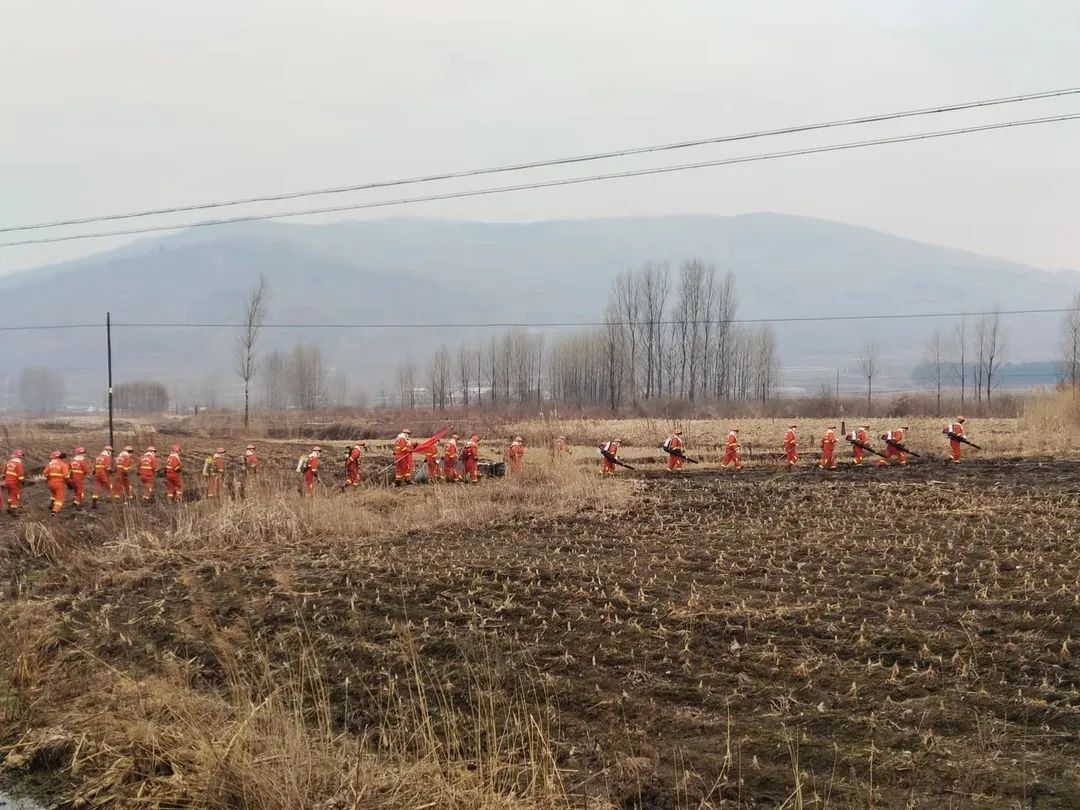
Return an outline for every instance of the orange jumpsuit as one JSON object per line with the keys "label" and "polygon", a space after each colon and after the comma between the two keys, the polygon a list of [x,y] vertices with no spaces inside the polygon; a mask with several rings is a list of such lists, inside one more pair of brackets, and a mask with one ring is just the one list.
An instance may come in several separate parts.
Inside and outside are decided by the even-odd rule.
{"label": "orange jumpsuit", "polygon": [[253,477],[257,475],[258,471],[259,460],[255,451],[251,450],[245,450],[244,459],[244,467],[245,475],[249,477]]}
{"label": "orange jumpsuit", "polygon": [[669,451],[669,458],[666,469],[670,472],[674,472],[679,471],[683,468],[684,462],[682,455],[671,452],[682,448],[682,441],[680,436],[674,434],[669,437],[664,446]]}
{"label": "orange jumpsuit", "polygon": [[[951,459],[952,463],[959,463],[962,455],[962,447],[963,443],[954,439],[950,438],[950,443]],[[949,424],[944,432],[959,436],[964,436],[964,428],[962,423],[956,421]]]}
{"label": "orange jumpsuit", "polygon": [[169,501],[182,501],[183,494],[182,477],[182,465],[180,456],[178,452],[171,452],[168,456],[165,463],[165,476],[166,498]]}
{"label": "orange jumpsuit", "polygon": [[314,483],[318,476],[319,459],[319,455],[313,451],[309,454],[304,472],[304,496],[313,496],[314,488]]}
{"label": "orange jumpsuit", "polygon": [[891,458],[897,458],[900,465],[905,465],[907,462],[907,457],[905,453],[894,446],[888,443],[889,440],[896,443],[902,444],[904,440],[904,431],[898,428],[880,437],[887,442],[884,453],[884,457],[876,462],[880,466],[886,466]]}
{"label": "orange jumpsuit", "polygon": [[13,457],[6,462],[4,470],[4,486],[8,495],[8,510],[13,512],[19,509],[21,502],[21,487],[24,481],[24,465],[22,459],[18,457]]}
{"label": "orange jumpsuit", "polygon": [[455,482],[459,480],[457,472],[457,461],[458,453],[457,440],[452,438],[445,445],[443,451],[443,468],[442,473],[445,480]]}
{"label": "orange jumpsuit", "polygon": [[73,505],[77,507],[81,506],[84,498],[86,477],[91,473],[91,466],[84,454],[76,454],[73,458],[70,467],[71,479],[73,494]]}
{"label": "orange jumpsuit", "polygon": [[346,461],[346,472],[345,487],[355,487],[359,486],[360,480],[360,462],[362,451],[360,447],[353,447],[348,454]]}
{"label": "orange jumpsuit", "polygon": [[552,455],[555,461],[560,461],[567,457],[570,451],[567,441],[564,437],[557,437],[554,442],[551,449]]}
{"label": "orange jumpsuit", "polygon": [[796,432],[793,428],[789,428],[786,432],[783,445],[786,461],[789,466],[795,466],[798,460],[797,447],[798,441]]}
{"label": "orange jumpsuit", "polygon": [[518,474],[522,472],[523,468],[523,458],[526,452],[522,443],[515,441],[510,446],[507,453],[509,464],[509,474]]}
{"label": "orange jumpsuit", "polygon": [[393,446],[393,452],[395,467],[395,484],[411,483],[413,467],[412,444],[404,434],[399,434]]}
{"label": "orange jumpsuit", "polygon": [[439,463],[439,451],[437,443],[425,451],[425,457],[426,469],[429,482],[435,482],[440,478]]}
{"label": "orange jumpsuit", "polygon": [[61,511],[64,504],[67,485],[70,478],[70,467],[63,459],[51,459],[43,470],[47,485],[52,497],[51,513],[57,514]]}
{"label": "orange jumpsuit", "polygon": [[224,454],[215,452],[210,459],[208,475],[208,479],[207,498],[216,498],[219,493],[223,491],[223,484],[226,465],[226,459]]}
{"label": "orange jumpsuit", "polygon": [[835,447],[837,439],[833,428],[828,428],[821,440],[822,456],[819,465],[819,469],[836,469],[837,465],[835,459]]}
{"label": "orange jumpsuit", "polygon": [[[601,475],[614,475],[616,464],[607,456],[601,452]],[[612,457],[617,458],[620,444],[614,441],[610,441],[600,445],[601,451],[604,451]]]}
{"label": "orange jumpsuit", "polygon": [[159,463],[155,453],[149,452],[145,452],[140,459],[138,469],[138,474],[142,487],[142,500],[147,501],[151,500],[154,482],[154,479],[159,467]]}
{"label": "orange jumpsuit", "polygon": [[742,468],[741,461],[738,454],[739,443],[736,431],[730,431],[727,437],[726,442],[725,454],[721,464],[721,468],[726,469],[731,463],[736,471]]}
{"label": "orange jumpsuit", "polygon": [[112,491],[113,485],[111,478],[111,473],[113,460],[111,452],[104,451],[96,457],[94,464],[94,490],[92,496],[92,505],[95,506],[101,496],[108,497]]}
{"label": "orange jumpsuit", "polygon": [[[865,428],[860,427],[849,434],[849,439],[856,441],[864,445],[869,446],[869,434]],[[863,461],[866,452],[863,448],[853,444],[852,446],[853,456],[854,465],[861,465]]]}
{"label": "orange jumpsuit", "polygon": [[116,460],[116,477],[114,482],[113,495],[114,499],[119,499],[122,495],[128,499],[134,498],[133,488],[129,477],[133,462],[133,458],[131,453],[127,451],[121,451]]}
{"label": "orange jumpsuit", "polygon": [[470,440],[465,446],[462,452],[463,466],[463,476],[464,480],[474,483],[478,482],[478,447],[476,441]]}

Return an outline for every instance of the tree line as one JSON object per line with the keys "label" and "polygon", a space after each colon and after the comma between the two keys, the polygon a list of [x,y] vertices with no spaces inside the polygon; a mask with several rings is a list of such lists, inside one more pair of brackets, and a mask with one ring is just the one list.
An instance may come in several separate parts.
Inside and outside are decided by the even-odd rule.
{"label": "tree line", "polygon": [[734,400],[766,402],[777,394],[779,363],[775,334],[768,324],[750,328],[736,321],[737,293],[733,274],[718,275],[715,265],[689,258],[673,272],[667,263],[650,263],[623,273],[614,279],[600,323],[551,340],[545,333],[514,327],[479,344],[460,344],[455,352],[443,344],[421,369],[411,358],[398,365],[396,379],[399,404],[407,408],[422,404],[437,408],[459,404],[493,406],[549,400],[607,406],[613,410],[645,400],[678,399],[692,402],[702,399]]}

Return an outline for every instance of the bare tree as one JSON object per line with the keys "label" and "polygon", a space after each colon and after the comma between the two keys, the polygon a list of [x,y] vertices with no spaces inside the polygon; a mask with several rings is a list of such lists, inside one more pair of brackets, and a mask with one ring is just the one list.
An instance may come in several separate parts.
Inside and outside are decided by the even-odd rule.
{"label": "bare tree", "polygon": [[753,339],[750,359],[752,363],[755,396],[763,404],[768,402],[775,392],[779,369],[779,365],[776,354],[776,341],[772,326],[764,323],[756,332]]}
{"label": "bare tree", "polygon": [[936,329],[927,343],[925,350],[925,361],[931,368],[931,381],[936,385],[936,415],[941,416],[941,403],[946,351],[946,342],[940,329]]}
{"label": "bare tree", "polygon": [[967,353],[969,348],[966,319],[962,317],[960,323],[956,326],[953,339],[953,344],[955,352],[955,362],[954,367],[960,387],[960,401],[962,410],[966,402],[967,362]]}
{"label": "bare tree", "polygon": [[134,381],[118,384],[114,390],[114,401],[117,410],[122,413],[163,413],[168,407],[169,399],[166,387],[159,382],[151,381]]}
{"label": "bare tree", "polygon": [[257,372],[258,366],[256,346],[265,318],[269,295],[269,291],[265,275],[261,272],[245,303],[244,318],[237,341],[236,352],[237,370],[244,383],[244,427],[249,425],[249,389],[251,380]]}
{"label": "bare tree", "polygon": [[1074,399],[1077,395],[1078,387],[1080,383],[1080,293],[1076,293],[1072,301],[1071,308],[1067,311],[1063,320],[1061,349],[1062,353],[1062,378],[1071,387]]}
{"label": "bare tree", "polygon": [[875,341],[870,341],[863,346],[858,357],[858,365],[862,374],[867,379],[867,415],[870,415],[872,407],[872,388],[873,380],[878,370],[879,354],[879,349]]}
{"label": "bare tree", "polygon": [[459,346],[457,358],[460,384],[462,393],[463,405],[468,408],[470,400],[470,390],[471,356],[463,341]]}
{"label": "bare tree", "polygon": [[320,348],[314,344],[299,343],[295,346],[289,358],[287,370],[288,388],[293,405],[303,410],[316,410],[325,403],[325,395],[326,375]]}
{"label": "bare tree", "polygon": [[998,311],[981,317],[979,332],[981,336],[979,351],[982,378],[985,386],[985,393],[988,410],[991,404],[992,391],[999,381],[998,376],[1007,351],[1007,334]]}
{"label": "bare tree", "polygon": [[287,376],[288,356],[283,352],[274,349],[266,355],[261,364],[261,375],[263,390],[263,404],[268,410],[277,411],[283,410],[288,406]]}

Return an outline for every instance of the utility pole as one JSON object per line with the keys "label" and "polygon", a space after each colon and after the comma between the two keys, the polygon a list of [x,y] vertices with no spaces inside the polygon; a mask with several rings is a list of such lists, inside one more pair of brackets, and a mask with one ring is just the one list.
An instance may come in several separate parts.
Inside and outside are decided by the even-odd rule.
{"label": "utility pole", "polygon": [[112,363],[111,332],[111,313],[107,312],[106,319],[107,355],[108,381],[108,408],[109,430],[109,445],[115,448],[114,435],[113,412],[113,386]]}

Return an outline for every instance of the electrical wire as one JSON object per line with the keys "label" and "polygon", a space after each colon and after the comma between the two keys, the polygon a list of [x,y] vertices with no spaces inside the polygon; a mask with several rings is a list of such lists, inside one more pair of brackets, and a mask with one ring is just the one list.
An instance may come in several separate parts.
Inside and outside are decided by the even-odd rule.
{"label": "electrical wire", "polygon": [[497,166],[437,173],[406,178],[257,196],[136,211],[2,227],[0,233],[32,230],[186,212],[376,189],[565,165],[771,137],[938,114],[1074,95],[1080,93],[1080,88],[1067,88],[989,99],[799,125],[662,144],[619,149],[603,152],[540,160]]}
{"label": "electrical wire", "polygon": [[123,236],[304,216],[500,194],[520,191],[573,185],[615,179],[645,176],[740,164],[910,142],[996,130],[1070,121],[1080,119],[1080,112],[1056,116],[1008,121],[991,124],[881,138],[716,160],[666,166],[463,191],[282,212],[250,215],[169,225],[163,225],[37,238],[0,243],[0,248],[108,237]]}
{"label": "electrical wire", "polygon": [[[1076,310],[1070,307],[1002,310],[917,313],[899,313],[718,319],[613,321],[539,322],[488,322],[476,323],[454,322],[432,323],[399,322],[391,323],[332,323],[320,322],[298,323],[269,323],[261,325],[259,329],[429,329],[462,328],[478,329],[493,328],[572,328],[646,326],[680,326],[738,324],[747,325],[789,323],[960,318],[997,315],[1006,316],[1048,314],[1060,314]],[[244,328],[246,324],[230,322],[126,322],[113,320],[110,325],[115,328],[179,329],[184,328],[223,328],[231,329]],[[76,323],[0,326],[0,332],[67,330],[105,328],[105,323]]]}

